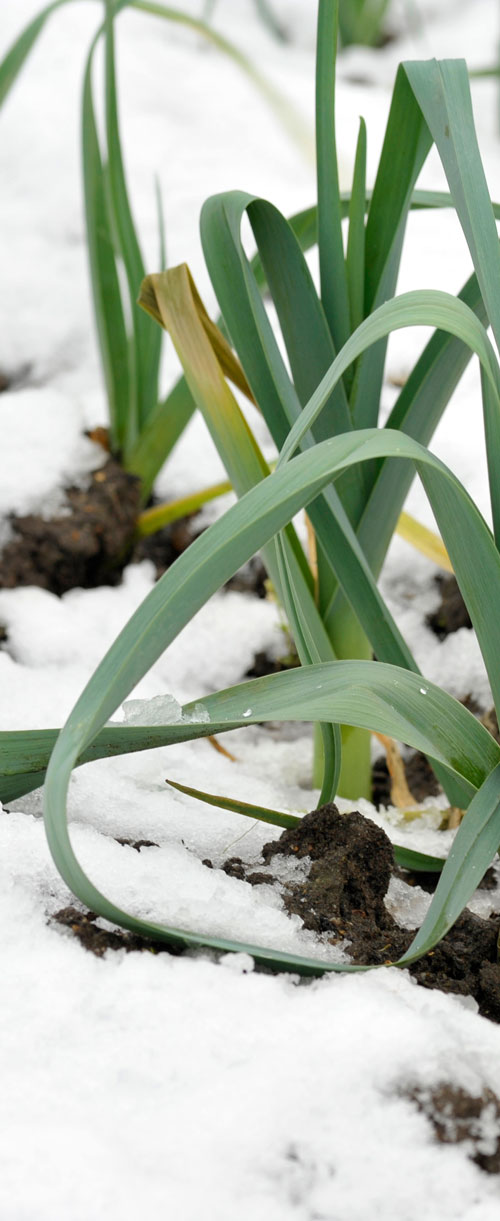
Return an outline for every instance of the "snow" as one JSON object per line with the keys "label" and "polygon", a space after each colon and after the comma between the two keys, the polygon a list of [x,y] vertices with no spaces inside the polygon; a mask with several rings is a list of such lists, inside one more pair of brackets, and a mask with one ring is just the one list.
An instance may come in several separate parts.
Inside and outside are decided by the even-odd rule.
{"label": "snow", "polygon": [[[418,988],[407,972],[391,969],[311,981],[257,972],[249,955],[114,953],[95,959],[51,916],[74,900],[50,860],[41,817],[41,793],[35,792],[0,811],[0,918],[2,962],[0,1215],[3,1221],[128,1221],[137,1217],[253,1221],[418,1221],[424,1208],[430,1221],[492,1221],[498,1214],[499,1180],[478,1170],[462,1145],[441,1146],[409,1095],[447,1081],[478,1095],[486,1085],[500,1094],[500,1029],[477,1015],[475,1001]],[[97,5],[68,5],[53,15],[2,113],[0,149],[3,292],[0,301],[1,367],[13,385],[0,399],[0,538],[7,536],[8,514],[59,510],[65,485],[82,480],[103,458],[83,430],[106,422],[89,299],[78,157],[78,110],[84,52],[100,18]],[[84,766],[72,775],[69,806],[74,849],[97,885],[128,910],[172,925],[330,960],[333,952],[285,912],[279,886],[251,886],[223,873],[221,863],[232,853],[258,868],[271,827],[198,803],[166,785],[166,779],[296,813],[314,808],[309,727],[248,726],[223,737],[235,760],[217,754],[207,739]],[[152,176],[158,171],[165,205],[169,263],[187,259],[209,310],[215,306],[198,239],[199,207],[208,194],[234,186],[257,192],[289,213],[313,201],[313,167],[236,67],[188,31],[128,11],[120,16],[118,46],[122,126],[130,184],[148,264],[154,270],[158,253]],[[9,635],[0,651],[0,729],[61,725],[101,657],[155,582],[148,562],[127,569],[120,587],[70,591],[60,599],[40,589],[0,590],[0,621]],[[391,16],[397,39],[380,53],[351,48],[339,63],[340,164],[343,183],[349,181],[359,113],[368,119],[370,173],[376,165],[396,62],[402,57],[466,54],[475,67],[491,61],[499,17],[495,0],[420,0],[418,7],[395,0]],[[277,607],[231,591],[213,597],[144,678],[118,715],[132,723],[165,723],[182,705],[241,679],[258,650],[284,651]],[[472,691],[486,708],[491,696],[474,634],[463,629],[440,643],[425,624],[437,601],[433,567],[396,537],[382,576],[382,591],[427,678],[460,697]],[[268,37],[250,0],[219,0],[214,18],[291,100],[312,132],[314,5],[298,0],[272,0],[293,40],[283,47]],[[470,264],[461,233],[448,214],[412,216],[399,288],[460,288]],[[435,437],[433,448],[458,474],[484,512],[487,502],[477,371],[471,364]],[[222,467],[202,422],[196,417],[157,482],[157,492],[171,498],[222,478]],[[453,835],[439,830],[443,803],[432,801],[417,821],[356,803],[400,844],[442,856]],[[481,80],[472,91],[491,193],[500,198],[496,84]],[[391,409],[395,382],[409,372],[426,334],[406,331],[391,340],[384,407]],[[386,902],[409,928],[421,923],[430,896],[395,879]],[[3,48],[38,9],[38,0],[12,0],[3,6]],[[407,508],[429,525],[433,521],[421,488],[413,487]],[[281,884],[306,865],[274,857],[273,870]],[[499,902],[494,892],[480,892],[471,905],[484,916]],[[438,165],[430,158],[424,185],[443,186]],[[167,386],[176,372],[169,345],[162,375]],[[153,841],[138,852],[115,837]]]}
{"label": "snow", "polygon": [[83,435],[84,422],[77,408],[68,410],[68,401],[59,391],[43,387],[36,388],[31,387],[4,394],[2,404],[2,449],[0,495],[0,513],[4,516],[13,511],[17,513],[42,513],[49,516],[59,513],[64,506],[64,497],[59,489],[84,480],[86,474],[103,463],[104,451]]}

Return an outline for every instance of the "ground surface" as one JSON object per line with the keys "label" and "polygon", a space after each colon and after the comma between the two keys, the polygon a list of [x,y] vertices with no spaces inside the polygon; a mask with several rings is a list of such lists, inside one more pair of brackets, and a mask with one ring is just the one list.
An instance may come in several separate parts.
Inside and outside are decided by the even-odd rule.
{"label": "ground surface", "polygon": [[[364,1221],[368,1217],[416,1221],[424,1207],[431,1221],[494,1221],[499,1205],[500,1028],[478,1014],[475,1000],[419,987],[409,974],[392,969],[309,982],[257,973],[248,956],[171,955],[154,951],[89,953],[78,934],[86,921],[51,863],[41,817],[40,792],[5,808],[0,817],[2,1003],[0,1203],[1,1221],[131,1221],[139,1215],[196,1221]],[[2,544],[11,538],[10,513],[51,515],[64,504],[63,491],[102,467],[103,453],[83,432],[106,423],[89,303],[78,160],[78,107],[84,51],[100,17],[97,5],[74,5],[55,14],[2,115],[2,291],[0,369],[9,385],[1,395],[0,526]],[[129,910],[177,926],[323,957],[346,956],[285,907],[286,887],[299,884],[283,856],[278,883],[252,885],[220,868],[231,855],[258,872],[270,829],[190,801],[165,785],[165,777],[298,813],[313,809],[309,731],[287,734],[251,727],[227,738],[236,763],[216,753],[206,741],[83,767],[72,778],[70,805],[74,848],[98,885]],[[169,263],[187,260],[210,309],[214,303],[197,236],[198,211],[207,194],[234,186],[263,194],[289,214],[314,199],[313,168],[238,72],[189,34],[130,12],[120,19],[119,66],[127,166],[148,264],[157,269],[153,173],[159,172],[166,210]],[[154,565],[147,561],[127,567],[121,584],[55,594],[30,587],[0,590],[0,728],[61,725],[102,654],[155,581]],[[339,136],[342,177],[349,183],[358,115],[369,121],[369,164],[373,175],[396,64],[401,57],[466,55],[472,68],[488,62],[498,41],[498,11],[494,0],[426,0],[419,5],[422,22],[409,32],[404,4],[394,5],[396,41],[377,54],[352,50],[339,67]],[[171,692],[182,703],[240,680],[259,651],[282,652],[283,636],[273,604],[234,589],[213,598],[134,692],[142,699]],[[441,640],[426,625],[441,600],[431,566],[396,539],[383,576],[384,594],[427,677],[486,708],[491,701],[474,634],[464,627]],[[301,0],[273,0],[293,38],[285,49],[269,39],[248,0],[219,0],[216,18],[288,95],[312,128],[314,7]],[[400,288],[438,286],[456,292],[470,272],[467,252],[456,224],[445,214],[412,218]],[[486,510],[478,373],[468,370],[433,444]],[[201,424],[196,421],[157,483],[160,496],[181,495],[221,477],[221,467]],[[497,85],[485,80],[473,87],[476,118],[492,195],[500,199]],[[392,838],[438,854],[448,849],[453,833],[438,830],[440,815],[433,802],[417,826],[359,804]],[[388,410],[425,334],[398,334],[389,352],[385,406]],[[429,895],[392,882],[387,909],[410,929],[422,920]],[[2,39],[5,46],[37,9],[35,0],[4,4]],[[480,892],[472,906],[480,918],[495,908],[495,892]],[[409,509],[432,524],[422,490],[413,489]],[[437,165],[430,160],[424,182],[442,186]],[[169,349],[164,372],[166,385],[175,370]]]}

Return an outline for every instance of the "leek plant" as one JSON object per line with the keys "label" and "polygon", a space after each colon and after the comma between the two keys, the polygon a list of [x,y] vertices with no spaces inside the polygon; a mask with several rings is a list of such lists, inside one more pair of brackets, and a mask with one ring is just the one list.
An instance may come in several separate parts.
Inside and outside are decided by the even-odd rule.
{"label": "leek plant", "polygon": [[[395,291],[409,207],[451,203],[450,198],[413,190],[432,143],[428,97],[440,88],[441,70],[431,65],[404,64],[398,71],[377,176],[369,199],[366,187],[366,130],[361,120],[350,200],[343,201],[339,189],[335,143],[335,57],[338,4],[324,0],[319,5],[316,80],[317,204],[309,216],[319,253],[320,288],[317,292],[295,235],[281,213],[267,201],[239,192],[226,192],[207,201],[201,215],[201,232],[206,261],[228,334],[239,358],[249,394],[261,410],[278,450],[289,445],[288,435],[333,360],[355,333]],[[411,467],[388,459],[349,471],[307,509],[316,534],[317,579],[314,583],[295,540],[294,572],[281,552],[272,559],[272,578],[285,606],[302,663],[372,657],[417,669],[407,647],[392,628],[384,645],[373,640],[372,625],[375,613],[386,620],[375,585],[413,476]],[[262,455],[255,457],[256,445],[226,389],[224,407],[211,400],[196,365],[204,327],[227,372],[229,356],[220,353],[191,280],[176,269],[148,280],[141,303],[171,334],[192,393],[204,416],[238,495],[248,490],[264,470]],[[428,443],[469,358],[464,343],[438,332],[430,341],[398,398],[387,425]],[[298,439],[302,450],[329,437],[378,425],[387,341],[383,338],[349,360],[325,407]],[[338,792],[347,797],[371,796],[370,734],[345,726],[341,753],[338,729],[317,735],[315,781],[331,787],[331,771],[343,753]],[[278,347],[258,284],[243,247],[240,228],[245,215],[250,222],[288,357],[289,371]],[[464,66],[454,69],[446,92],[460,88],[461,112],[480,167]],[[471,278],[460,297],[484,322],[486,314],[476,277]],[[442,85],[442,112],[436,120],[446,125],[448,98]],[[341,223],[347,212],[348,234],[345,253]],[[295,608],[301,601],[307,628],[299,623]],[[468,174],[467,155],[462,156],[461,171]],[[482,175],[483,196],[492,215]]]}
{"label": "leek plant", "polygon": [[[72,848],[67,821],[68,788],[73,767],[102,755],[195,739],[268,720],[309,720],[323,727],[325,762],[322,797],[332,797],[338,786],[342,726],[385,734],[424,752],[433,762],[452,803],[466,810],[423,925],[397,965],[404,966],[433,948],[464,908],[500,845],[500,747],[465,707],[422,677],[381,596],[375,579],[413,473],[422,480],[476,632],[497,710],[500,715],[498,608],[500,601],[500,364],[486,328],[491,325],[497,347],[500,339],[500,254],[495,220],[475,136],[466,67],[462,62],[406,63],[399,69],[381,162],[365,223],[363,133],[359,145],[346,258],[341,240],[341,210],[333,149],[333,67],[319,38],[318,86],[325,103],[320,115],[318,203],[314,218],[320,251],[321,297],[317,294],[291,229],[270,204],[235,193],[210,201],[203,218],[204,242],[228,332],[242,361],[205,313],[186,267],[147,280],[140,297],[145,308],[167,326],[183,362],[191,394],[205,412],[240,499],[175,562],[131,618],[93,674],[61,732],[4,734],[0,798],[40,785],[53,742],[45,783],[45,825],[53,859],[66,882],[82,902],[116,924],[173,945],[245,951],[273,969],[313,974],[368,968],[322,961],[139,919],[109,900],[86,875]],[[298,669],[243,683],[185,706],[159,726],[112,726],[108,721],[147,671],[211,595],[260,548],[285,606],[303,664]],[[417,291],[393,297],[406,218],[418,172],[433,141],[438,151],[475,270],[458,298],[442,291]],[[493,532],[453,473],[427,449],[428,440],[466,364],[474,353],[479,359]],[[392,330],[425,324],[437,329],[411,375],[385,427],[377,427],[385,342]],[[240,219],[248,212],[287,348],[289,371],[283,363],[239,235]],[[227,381],[255,397],[275,437],[280,456],[270,474]],[[321,580],[317,598],[309,564],[290,523],[305,507],[316,532]],[[334,44],[334,0],[319,0],[319,32]],[[361,637],[378,658],[340,655],[341,628],[358,644]],[[230,808],[288,826],[292,816],[234,802]],[[436,858],[408,856],[397,850],[400,861],[438,870]]]}
{"label": "leek plant", "polygon": [[[156,475],[171,452],[196,407],[183,376],[165,398],[158,393],[162,333],[154,331],[135,301],[146,270],[127,189],[120,138],[115,61],[115,18],[125,7],[182,25],[208,40],[218,51],[232,59],[260,91],[288,130],[304,147],[308,141],[300,119],[279,92],[238,48],[206,23],[175,8],[148,0],[104,0],[105,20],[92,41],[85,68],[82,105],[83,178],[87,245],[96,331],[108,405],[110,447],[126,469],[140,478],[143,503],[149,499]],[[40,12],[20,34],[0,64],[0,104],[5,100],[49,18],[57,9],[75,0],[56,0]],[[104,95],[105,130],[100,140],[96,120],[92,74],[95,49],[103,37],[105,42]],[[165,257],[161,201],[157,190],[160,237],[159,261],[165,267]],[[154,517],[156,530],[173,517],[171,507]],[[201,505],[207,497],[200,493],[196,502]],[[138,533],[142,533],[142,522],[139,518]]]}

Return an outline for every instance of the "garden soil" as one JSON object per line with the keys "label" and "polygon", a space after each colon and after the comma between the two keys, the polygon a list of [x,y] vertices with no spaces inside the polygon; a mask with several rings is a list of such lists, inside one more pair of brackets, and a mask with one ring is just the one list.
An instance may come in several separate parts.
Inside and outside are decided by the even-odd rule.
{"label": "garden soil", "polygon": [[[430,891],[437,885],[438,875],[415,873],[397,867],[391,843],[384,831],[360,813],[341,814],[332,802],[306,815],[298,826],[263,845],[263,864],[257,870],[233,855],[222,866],[228,875],[253,885],[275,885],[277,880],[271,869],[274,857],[308,858],[309,872],[297,882],[282,882],[284,906],[290,915],[298,915],[304,927],[334,945],[345,947],[352,962],[362,965],[391,965],[405,953],[415,933],[399,926],[383,903],[393,875]],[[409,966],[410,973],[420,986],[475,999],[481,1015],[500,1025],[500,965],[498,961],[499,915],[484,919],[465,909],[450,931],[433,950]],[[118,930],[111,931],[101,928],[94,913],[68,906],[55,914],[53,921],[68,928],[86,949],[101,958],[107,950],[183,953],[163,943]],[[157,846],[153,841],[118,841],[139,851]],[[488,889],[498,884],[491,868],[480,885]],[[212,869],[212,862],[207,858],[202,864]]]}
{"label": "garden soil", "polygon": [[[264,868],[249,872],[239,858],[229,858],[224,867],[228,874],[254,884],[273,884],[272,862],[275,855],[310,859],[310,867],[306,879],[284,884],[284,904],[290,915],[298,915],[305,927],[335,945],[342,943],[354,963],[384,965],[397,962],[413,940],[414,932],[399,927],[383,902],[392,876],[401,877],[411,885],[426,883],[425,889],[437,884],[437,876],[414,874],[396,867],[391,843],[384,831],[358,812],[340,815],[334,804],[328,804],[305,816],[298,827],[284,831],[280,837],[267,843],[263,848]],[[500,1024],[500,967],[498,960],[499,915],[484,919],[466,909],[443,940],[431,951],[409,967],[410,973],[424,987],[475,998],[482,1015]],[[489,887],[492,883],[490,870],[483,881]]]}
{"label": "garden soil", "polygon": [[0,554],[0,588],[11,589],[21,586],[37,586],[59,595],[75,587],[87,588],[119,583],[124,565],[130,558],[136,521],[140,508],[140,484],[138,479],[124,471],[114,458],[109,457],[103,466],[93,472],[89,486],[83,489],[74,487],[66,490],[67,507],[60,516],[48,519],[33,514],[11,518],[10,525],[13,536]]}
{"label": "garden soil", "polygon": [[23,586],[37,586],[59,596],[74,588],[96,588],[102,585],[116,585],[120,583],[124,568],[129,562],[153,561],[158,579],[196,537],[195,516],[182,518],[152,535],[136,539],[137,518],[142,508],[139,479],[124,470],[111,455],[102,467],[93,472],[89,485],[85,488],[69,487],[65,492],[66,506],[60,515],[50,518],[33,514],[12,517],[9,522],[12,536],[0,554],[0,588],[11,589]]}

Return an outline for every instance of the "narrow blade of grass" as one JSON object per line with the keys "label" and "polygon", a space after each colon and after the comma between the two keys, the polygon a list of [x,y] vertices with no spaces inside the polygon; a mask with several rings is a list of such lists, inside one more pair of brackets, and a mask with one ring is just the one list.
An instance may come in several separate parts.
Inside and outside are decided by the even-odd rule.
{"label": "narrow blade of grass", "polygon": [[365,315],[394,294],[405,228],[416,181],[432,145],[432,138],[404,70],[401,66],[397,72],[385,134],[374,186],[370,199],[366,231],[366,260]]}
{"label": "narrow blade of grass", "polygon": [[366,124],[361,117],[356,153],[351,197],[349,207],[349,224],[346,257],[346,265],[350,310],[350,331],[354,330],[364,319],[365,248],[366,177]]}
{"label": "narrow blade of grass", "polygon": [[[178,791],[203,803],[232,812],[285,829],[294,828],[302,822],[302,817],[294,815],[236,799],[212,794],[184,785],[167,777],[166,783]],[[443,869],[444,858],[436,857],[394,844],[394,856],[398,865],[409,870],[429,872],[439,872]]]}
{"label": "narrow blade of grass", "polygon": [[166,783],[173,788],[206,804],[214,806],[286,829],[295,827],[302,820],[297,816],[277,811],[268,808],[226,797],[214,795],[182,784],[167,777]]}
{"label": "narrow blade of grass", "polygon": [[126,442],[126,422],[130,400],[129,345],[126,330],[112,235],[107,208],[104,169],[99,146],[92,93],[92,66],[98,34],[92,44],[87,60],[84,78],[82,109],[82,144],[84,195],[90,276],[98,340],[108,402],[112,447],[119,452]]}
{"label": "narrow blade of grass", "polygon": [[[396,78],[383,145],[374,186],[369,205],[365,239],[365,278],[364,311],[365,316],[395,294],[407,218],[416,181],[432,144],[431,138],[404,73],[399,69]],[[386,350],[385,341],[368,350],[359,361],[356,378],[351,397],[351,406],[355,428],[375,426],[378,420]],[[366,481],[369,488],[375,474],[367,469]]]}
{"label": "narrow blade of grass", "polygon": [[2,105],[15,82],[49,17],[58,9],[72,0],[55,0],[38,13],[36,17],[28,24],[10,47],[0,64],[0,106]]}
{"label": "narrow blade of grass", "polygon": [[318,229],[318,243],[320,270],[321,298],[336,351],[341,348],[349,335],[349,303],[341,223],[341,210],[335,130],[335,87],[337,42],[338,0],[319,0],[317,31],[316,92],[316,142]]}
{"label": "narrow blade of grass", "polygon": [[112,0],[106,0],[105,43],[105,81],[106,137],[108,154],[109,196],[113,214],[114,229],[119,245],[119,253],[123,261],[129,293],[133,330],[133,355],[131,396],[127,422],[126,453],[135,441],[140,432],[144,422],[157,401],[159,351],[158,334],[148,326],[145,317],[137,307],[136,301],[140,286],[145,274],[144,265],[129,201],[122,155],[117,99],[114,36],[114,8]]}

